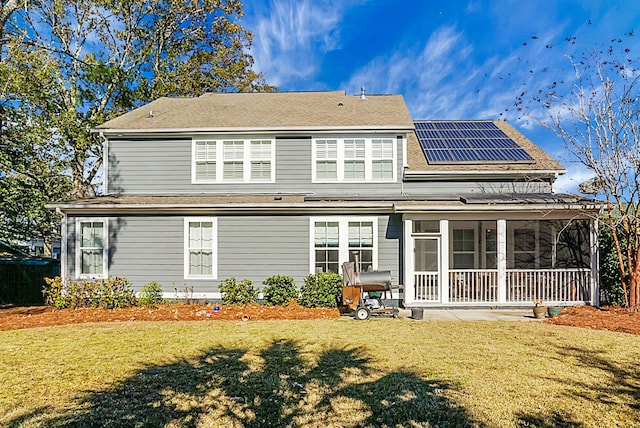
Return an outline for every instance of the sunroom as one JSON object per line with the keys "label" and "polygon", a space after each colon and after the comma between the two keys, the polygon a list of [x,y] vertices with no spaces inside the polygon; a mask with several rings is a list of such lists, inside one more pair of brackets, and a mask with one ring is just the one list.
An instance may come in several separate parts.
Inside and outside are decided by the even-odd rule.
{"label": "sunroom", "polygon": [[404,302],[407,307],[453,306],[532,306],[537,300],[546,304],[566,306],[581,304],[597,305],[599,300],[597,284],[597,222],[587,213],[571,211],[532,211],[503,213],[457,213],[405,214],[403,218],[405,235],[405,283]]}

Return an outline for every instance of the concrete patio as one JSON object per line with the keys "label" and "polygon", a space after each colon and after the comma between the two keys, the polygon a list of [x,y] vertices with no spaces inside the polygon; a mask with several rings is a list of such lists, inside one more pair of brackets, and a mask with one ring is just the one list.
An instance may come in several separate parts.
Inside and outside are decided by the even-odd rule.
{"label": "concrete patio", "polygon": [[[527,309],[424,309],[422,321],[495,321],[499,320],[508,321],[540,321],[533,316],[532,310],[529,308]],[[403,318],[412,319],[412,313],[411,309],[400,309],[399,317]]]}

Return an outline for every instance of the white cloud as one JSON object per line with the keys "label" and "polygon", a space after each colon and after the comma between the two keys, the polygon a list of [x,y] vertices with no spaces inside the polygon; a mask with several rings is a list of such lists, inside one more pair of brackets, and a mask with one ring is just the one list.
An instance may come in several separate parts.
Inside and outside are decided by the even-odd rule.
{"label": "white cloud", "polygon": [[255,61],[254,69],[265,74],[269,83],[279,86],[286,82],[287,86],[296,86],[296,82],[313,80],[319,68],[323,55],[338,48],[340,43],[340,22],[344,11],[350,2],[335,4],[325,1],[303,0],[271,0],[267,6],[267,14],[253,16],[249,26],[254,34],[252,53]]}
{"label": "white cloud", "polygon": [[565,166],[567,170],[567,173],[559,177],[554,184],[554,193],[578,193],[577,189],[579,184],[595,176],[593,172],[582,165],[577,163],[572,163]]}

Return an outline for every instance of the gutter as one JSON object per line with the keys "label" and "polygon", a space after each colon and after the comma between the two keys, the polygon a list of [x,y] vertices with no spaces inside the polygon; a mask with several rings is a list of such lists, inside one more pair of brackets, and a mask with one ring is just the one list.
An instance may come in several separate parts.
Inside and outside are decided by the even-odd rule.
{"label": "gutter", "polygon": [[343,213],[393,213],[393,202],[374,204],[369,203],[355,204],[313,204],[305,203],[281,204],[273,203],[253,205],[236,203],[219,205],[203,204],[188,205],[182,204],[99,204],[47,204],[45,208],[59,210],[66,213],[90,214],[151,213],[173,214],[196,213],[308,213],[312,212]]}
{"label": "gutter", "polygon": [[294,135],[299,134],[304,134],[309,132],[320,133],[346,133],[365,132],[371,134],[394,132],[413,132],[415,127],[404,125],[379,125],[377,126],[355,126],[333,127],[322,126],[278,127],[233,127],[211,128],[179,128],[119,129],[93,128],[91,132],[112,136],[159,134],[183,135],[206,134],[225,134],[240,133],[245,135],[249,134],[280,133],[285,133]]}
{"label": "gutter", "polygon": [[567,170],[502,170],[472,171],[455,170],[455,171],[444,170],[432,171],[404,171],[404,178],[406,181],[417,180],[427,180],[438,181],[442,180],[453,181],[458,181],[467,180],[475,178],[490,179],[502,179],[506,177],[515,175],[520,176],[540,177],[540,176],[557,178],[560,175],[566,174]]}
{"label": "gutter", "polygon": [[599,211],[603,206],[593,203],[587,204],[572,203],[566,204],[559,203],[543,204],[473,204],[467,205],[462,203],[454,206],[450,205],[409,204],[396,203],[394,206],[394,213],[419,213],[432,212],[449,213],[472,212],[532,212],[534,211],[547,213],[554,210],[560,210]]}

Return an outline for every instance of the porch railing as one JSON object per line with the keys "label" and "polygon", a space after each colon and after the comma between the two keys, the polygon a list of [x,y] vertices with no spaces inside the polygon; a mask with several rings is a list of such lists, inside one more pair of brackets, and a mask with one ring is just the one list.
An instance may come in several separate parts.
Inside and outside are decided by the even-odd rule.
{"label": "porch railing", "polygon": [[[450,270],[444,278],[448,278],[448,302],[453,303],[520,303],[533,304],[533,300],[541,300],[545,303],[583,303],[592,301],[591,284],[591,271],[587,269],[570,269],[506,270],[505,288],[501,296],[497,270]],[[414,276],[415,291],[414,300],[418,302],[441,302],[440,286],[438,273],[432,272],[416,272]],[[446,285],[443,290],[446,294]]]}
{"label": "porch railing", "polygon": [[416,272],[414,276],[415,284],[415,295],[414,299],[417,301],[432,302],[436,302],[440,300],[439,293],[439,289],[438,272]]}
{"label": "porch railing", "polygon": [[498,299],[498,274],[497,270],[451,270],[449,273],[449,302],[496,302]]}
{"label": "porch railing", "polygon": [[587,302],[591,300],[591,271],[587,269],[550,269],[546,270],[507,270],[507,280],[506,301],[511,302],[532,302],[537,299],[546,302]]}

